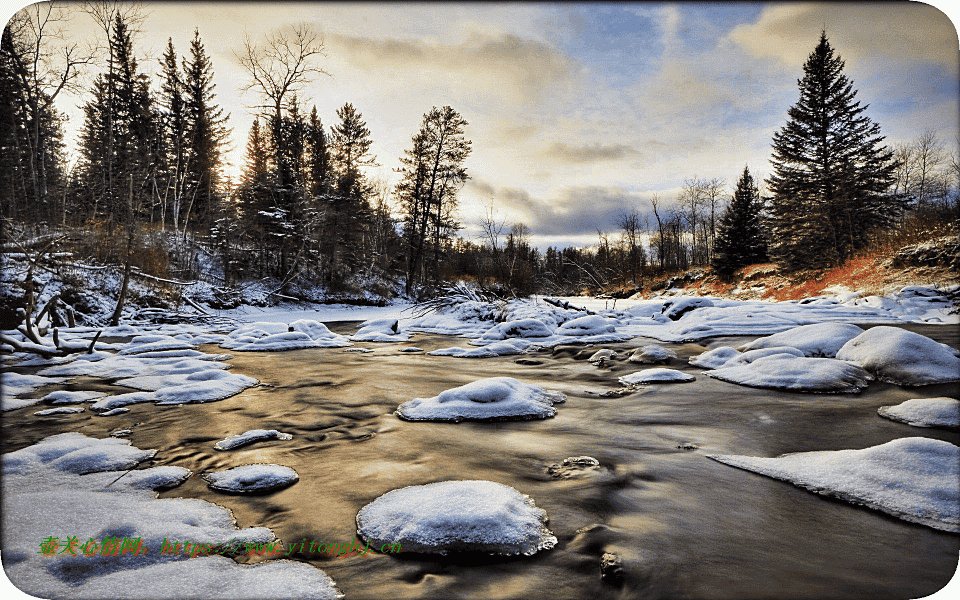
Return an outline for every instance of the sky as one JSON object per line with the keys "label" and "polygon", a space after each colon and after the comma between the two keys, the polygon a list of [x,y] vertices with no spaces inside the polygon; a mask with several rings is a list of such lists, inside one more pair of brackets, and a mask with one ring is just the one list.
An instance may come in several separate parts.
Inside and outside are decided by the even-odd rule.
{"label": "sky", "polygon": [[[337,123],[336,109],[351,102],[368,124],[378,165],[366,173],[395,185],[400,158],[431,107],[451,106],[465,118],[473,150],[466,163],[469,179],[460,194],[461,237],[478,239],[480,216],[492,213],[498,222],[526,224],[538,248],[595,245],[598,230],[616,235],[618,215],[633,211],[648,214],[654,193],[669,208],[688,178],[722,178],[729,194],[746,165],[760,181],[770,174],[771,137],[787,123],[787,110],[798,101],[803,64],[825,30],[862,102],[890,145],[909,142],[931,129],[952,149],[957,146],[960,79],[957,32],[949,17],[933,6],[917,3],[428,3],[287,3],[151,2],[143,5],[146,18],[135,44],[141,68],[153,73],[169,37],[182,57],[197,28],[214,66],[217,101],[229,116],[232,140],[227,173],[237,178],[258,97],[241,91],[250,79],[237,58],[246,35],[255,44],[272,32],[306,22],[321,35],[325,50],[317,65],[325,71],[297,96],[308,109],[314,105],[327,128]],[[61,95],[57,105],[69,118],[66,140],[70,149],[82,124],[81,106],[88,96]],[[71,39],[92,43],[97,33],[89,16],[80,13],[68,25]],[[3,0],[6,16],[25,3]],[[942,8],[956,18],[960,13],[945,1]],[[86,74],[91,80],[103,67],[91,66]]]}

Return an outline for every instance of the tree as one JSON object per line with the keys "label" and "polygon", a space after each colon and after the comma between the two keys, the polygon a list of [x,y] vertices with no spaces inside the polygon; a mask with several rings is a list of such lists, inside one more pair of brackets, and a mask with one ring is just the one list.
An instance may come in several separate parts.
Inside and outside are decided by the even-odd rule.
{"label": "tree", "polygon": [[168,205],[175,234],[179,231],[179,226],[183,203],[188,157],[187,118],[184,97],[184,84],[178,64],[178,58],[171,38],[169,38],[167,48],[161,60],[162,70],[162,80],[158,102],[161,110],[164,150],[162,158],[165,184],[160,198],[161,202],[161,227],[165,229]]}
{"label": "tree", "polygon": [[739,180],[732,200],[724,214],[719,221],[711,266],[723,277],[729,277],[735,271],[744,266],[761,262],[766,259],[766,243],[761,215],[763,208],[763,202],[747,166]]}
{"label": "tree", "polygon": [[[464,164],[471,151],[471,141],[465,138],[464,129],[469,123],[448,105],[441,109],[434,107],[424,115],[420,130],[413,138],[413,147],[405,152],[406,156],[401,158],[403,179],[398,186],[398,193],[405,213],[404,234],[407,257],[406,293],[410,295],[416,280],[422,284],[438,278],[442,245],[459,226],[451,217],[457,205],[457,194],[468,177]],[[425,271],[427,254],[432,249],[433,259],[429,274]]]}
{"label": "tree", "polygon": [[844,259],[865,243],[868,232],[891,221],[896,215],[898,202],[888,191],[894,181],[895,163],[892,152],[882,145],[879,125],[863,114],[867,107],[855,100],[856,94],[853,85],[843,73],[844,63],[834,52],[823,31],[819,43],[804,65],[804,77],[799,81],[800,99],[788,112],[789,122],[773,137],[773,172],[768,182],[771,193],[771,254],[776,261],[787,268],[826,267]]}

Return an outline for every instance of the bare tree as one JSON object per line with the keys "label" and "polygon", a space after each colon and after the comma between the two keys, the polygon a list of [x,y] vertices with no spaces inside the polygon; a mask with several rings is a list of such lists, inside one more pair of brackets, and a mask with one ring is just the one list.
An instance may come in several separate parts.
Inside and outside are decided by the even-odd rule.
{"label": "bare tree", "polygon": [[650,201],[652,205],[653,212],[657,222],[658,237],[655,245],[657,249],[657,253],[660,270],[663,271],[665,267],[665,251],[666,247],[665,230],[665,225],[664,221],[661,217],[658,207],[661,201],[659,194],[653,194]]}
{"label": "bare tree", "polygon": [[646,226],[641,215],[635,211],[621,213],[617,218],[617,225],[622,230],[621,239],[627,264],[627,268],[631,275],[632,282],[635,287],[638,281],[638,274],[646,265],[646,254],[643,248],[641,236]]}
{"label": "bare tree", "polygon": [[928,129],[912,144],[915,155],[915,191],[918,208],[923,208],[933,199],[938,186],[938,180],[945,178],[944,168],[948,160],[948,156],[944,151],[942,142],[934,131]]}

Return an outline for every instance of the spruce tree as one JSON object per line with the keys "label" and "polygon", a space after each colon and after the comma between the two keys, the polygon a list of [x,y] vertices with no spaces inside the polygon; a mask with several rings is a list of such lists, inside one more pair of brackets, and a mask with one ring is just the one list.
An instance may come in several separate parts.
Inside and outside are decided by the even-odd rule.
{"label": "spruce tree", "polygon": [[764,205],[747,166],[739,180],[731,202],[719,222],[713,249],[712,266],[722,277],[729,277],[735,271],[744,266],[764,261],[767,253],[761,214]]}
{"label": "spruce tree", "polygon": [[869,231],[888,222],[895,215],[898,204],[893,195],[887,193],[894,180],[893,153],[883,145],[879,125],[863,114],[867,107],[855,100],[856,93],[850,80],[843,74],[844,62],[834,52],[823,31],[819,43],[804,65],[804,77],[799,80],[800,100],[788,110],[789,122],[773,137],[773,174],[768,181],[771,193],[771,256],[782,266],[790,270],[826,267],[841,261],[862,246]]}

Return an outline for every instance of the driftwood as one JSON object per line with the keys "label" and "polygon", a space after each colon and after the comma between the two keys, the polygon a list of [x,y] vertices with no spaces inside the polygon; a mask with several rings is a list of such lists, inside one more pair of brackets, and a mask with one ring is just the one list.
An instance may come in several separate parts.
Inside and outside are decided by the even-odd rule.
{"label": "driftwood", "polygon": [[574,306],[565,301],[562,302],[558,300],[550,298],[544,297],[543,300],[547,303],[563,309],[567,309],[580,311],[584,312],[588,315],[595,315],[596,313],[585,308],[581,307]]}
{"label": "driftwood", "polygon": [[0,334],[0,343],[11,346],[17,352],[26,352],[40,355],[45,358],[60,357],[72,354],[87,353],[92,353],[99,338],[103,332],[102,330],[98,331],[91,342],[89,346],[72,346],[66,347],[61,345],[57,329],[53,329],[53,338],[55,345],[55,349],[43,344],[36,340],[32,340],[33,344],[25,344],[7,336]]}

